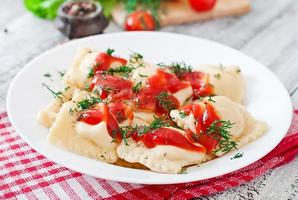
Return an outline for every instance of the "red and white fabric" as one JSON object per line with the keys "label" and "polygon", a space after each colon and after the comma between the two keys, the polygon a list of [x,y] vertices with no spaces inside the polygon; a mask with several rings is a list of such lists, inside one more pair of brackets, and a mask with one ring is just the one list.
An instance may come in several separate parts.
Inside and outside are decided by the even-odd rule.
{"label": "red and white fabric", "polygon": [[101,179],[75,172],[50,161],[31,148],[20,138],[11,125],[5,112],[0,114],[0,199],[180,199],[187,199],[211,194],[226,190],[247,182],[265,173],[269,170],[289,162],[294,159],[298,151],[298,111],[296,109],[291,127],[287,135],[274,150],[260,160],[242,169],[226,175],[206,180],[191,183],[171,185],[144,185],[115,182]]}

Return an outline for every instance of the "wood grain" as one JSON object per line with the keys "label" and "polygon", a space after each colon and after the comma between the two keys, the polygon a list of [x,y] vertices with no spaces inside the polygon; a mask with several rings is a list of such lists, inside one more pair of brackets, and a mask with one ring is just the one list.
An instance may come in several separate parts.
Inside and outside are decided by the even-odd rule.
{"label": "wood grain", "polygon": [[[192,9],[187,0],[178,0],[174,1],[167,1],[161,5],[161,8],[159,12],[159,21],[161,26],[175,25],[177,24],[190,23],[198,21],[202,21],[210,19],[222,17],[226,16],[241,15],[250,11],[250,4],[248,0],[218,0],[215,6],[211,11],[205,12],[197,12]],[[119,5],[113,10],[112,15],[115,22],[121,26],[124,24],[124,20],[127,14],[123,5]]]}

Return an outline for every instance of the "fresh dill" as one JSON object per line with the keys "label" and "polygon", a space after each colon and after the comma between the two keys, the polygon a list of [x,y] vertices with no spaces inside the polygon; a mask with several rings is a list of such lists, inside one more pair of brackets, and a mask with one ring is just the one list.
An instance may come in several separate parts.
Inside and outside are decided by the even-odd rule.
{"label": "fresh dill", "polygon": [[106,51],[106,52],[108,55],[112,55],[115,51],[116,50],[108,48]]}
{"label": "fresh dill", "polygon": [[50,90],[50,92],[54,97],[59,99],[62,100],[63,99],[63,95],[61,91],[56,91],[58,92],[53,91],[47,84],[43,83],[42,84],[49,92]]}
{"label": "fresh dill", "polygon": [[120,66],[116,68],[111,68],[106,71],[106,73],[113,75],[116,73],[117,74],[122,74],[120,75],[126,78],[128,78],[130,74],[134,69],[133,67],[127,66]]}
{"label": "fresh dill", "polygon": [[233,127],[234,123],[232,123],[228,120],[229,121],[221,120],[216,120],[208,127],[206,133],[207,135],[211,135],[214,139],[218,140],[218,147],[213,152],[215,155],[217,152],[221,152],[226,153],[232,150],[233,149],[237,149],[237,144],[236,142],[232,140],[230,133],[230,129]]}
{"label": "fresh dill", "polygon": [[49,78],[53,76],[49,73],[45,73],[43,76],[47,78]]}
{"label": "fresh dill", "polygon": [[76,103],[76,108],[74,109],[70,109],[70,111],[68,112],[73,113],[75,110],[76,112],[80,111],[85,110],[93,106],[98,103],[102,102],[101,98],[92,96],[89,97],[84,99]]}
{"label": "fresh dill", "polygon": [[140,90],[142,86],[142,82],[138,82],[137,84],[132,87],[134,88],[132,88],[134,93],[138,93]]}
{"label": "fresh dill", "polygon": [[183,111],[179,111],[179,114],[181,118],[185,118],[186,117],[186,113]]}
{"label": "fresh dill", "polygon": [[166,92],[161,92],[160,94],[156,96],[156,100],[157,99],[159,104],[164,110],[169,112],[170,111],[176,108],[175,104],[174,103],[174,102],[169,99],[170,95]]}
{"label": "fresh dill", "polygon": [[239,67],[236,71],[236,73],[241,73],[241,69]]}
{"label": "fresh dill", "polygon": [[214,96],[208,96],[208,99],[206,99],[210,102],[216,103],[216,102],[212,97]]}
{"label": "fresh dill", "polygon": [[243,151],[242,153],[239,152],[237,153],[231,158],[230,157],[231,160],[243,157],[243,153],[244,155]]}
{"label": "fresh dill", "polygon": [[185,62],[175,62],[171,64],[169,68],[172,72],[173,73],[179,77],[180,76],[185,73],[187,73],[192,72],[192,68],[189,64],[188,66]]}
{"label": "fresh dill", "polygon": [[130,55],[129,64],[133,69],[135,69],[140,67],[144,67],[144,65],[143,56],[141,54],[134,52],[134,53]]}
{"label": "fresh dill", "polygon": [[87,78],[90,78],[94,76],[95,75],[94,68],[90,68]]}
{"label": "fresh dill", "polygon": [[121,126],[120,128],[123,140],[124,140],[125,144],[127,144],[127,140],[132,134],[137,133],[138,136],[141,136],[151,131],[153,131],[163,127],[169,127],[170,125],[168,122],[162,119],[155,116],[154,115],[154,119],[149,126],[137,126],[139,125],[133,126]]}
{"label": "fresh dill", "polygon": [[66,72],[64,71],[62,71],[58,70],[58,72],[61,78],[63,78]]}

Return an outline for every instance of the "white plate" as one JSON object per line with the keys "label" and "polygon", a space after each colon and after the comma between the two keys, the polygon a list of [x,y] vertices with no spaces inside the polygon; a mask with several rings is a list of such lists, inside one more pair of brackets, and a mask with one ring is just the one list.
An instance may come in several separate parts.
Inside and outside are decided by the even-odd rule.
{"label": "white plate", "polygon": [[[95,36],[77,40],[58,46],[40,55],[24,67],[14,79],[9,89],[7,100],[7,107],[8,115],[14,127],[20,136],[33,148],[49,159],[73,170],[101,178],[124,182],[147,184],[165,184],[189,182],[210,178],[228,173],[246,166],[256,161],[271,151],[284,137],[290,125],[292,117],[292,106],[290,98],[286,90],[274,74],[260,63],[233,49],[208,40],[175,34],[151,32],[134,32],[132,33],[120,33]],[[236,151],[231,152],[219,158],[200,165],[200,167],[195,166],[188,168],[187,173],[174,175],[162,174],[149,171],[126,168],[104,163],[65,151],[47,143],[46,138],[48,130],[37,123],[35,114],[53,98],[41,85],[42,82],[48,82],[50,86],[56,89],[59,88],[59,79],[57,74],[54,83],[42,76],[46,73],[56,74],[58,69],[66,69],[73,59],[77,48],[85,46],[103,50],[110,48],[116,49],[116,54],[127,57],[133,51],[141,53],[149,61],[157,63],[162,62],[180,61],[182,60],[191,65],[206,64],[232,64],[239,65],[245,77],[247,85],[245,104],[254,117],[267,122],[270,128],[268,132],[256,141]],[[243,157],[233,160],[229,159],[238,152],[244,152]]]}

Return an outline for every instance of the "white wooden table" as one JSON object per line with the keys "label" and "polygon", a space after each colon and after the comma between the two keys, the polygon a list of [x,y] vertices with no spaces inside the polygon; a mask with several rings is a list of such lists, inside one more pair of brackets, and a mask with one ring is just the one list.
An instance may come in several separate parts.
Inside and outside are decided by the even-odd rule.
{"label": "white wooden table", "polygon": [[[281,80],[291,95],[295,109],[298,108],[298,0],[252,0],[252,12],[244,16],[238,17],[230,17],[206,22],[165,28],[160,31],[181,33],[211,39],[233,47],[260,61],[270,68]],[[34,17],[23,9],[22,1],[18,0],[1,0],[0,9],[0,110],[4,111],[7,90],[11,81],[18,71],[28,62],[33,58],[42,52],[66,40],[55,28],[52,22],[38,19]],[[255,199],[287,199],[291,200],[298,199],[298,159],[296,158],[293,162],[269,172],[248,184],[218,194],[198,199],[238,199],[242,200]],[[111,24],[105,32],[111,32],[122,31],[116,26]]]}

